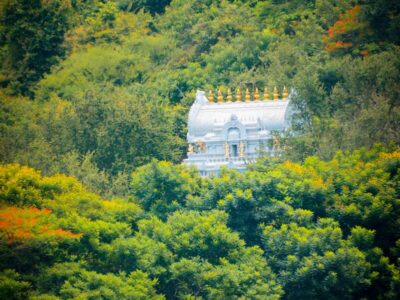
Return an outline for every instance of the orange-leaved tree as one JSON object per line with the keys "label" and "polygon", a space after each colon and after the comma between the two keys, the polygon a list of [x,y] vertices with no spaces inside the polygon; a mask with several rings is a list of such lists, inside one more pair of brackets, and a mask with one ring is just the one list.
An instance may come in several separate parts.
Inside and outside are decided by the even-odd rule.
{"label": "orange-leaved tree", "polygon": [[329,28],[327,34],[323,38],[325,45],[325,50],[334,53],[347,53],[355,50],[363,55],[368,55],[368,51],[364,47],[364,43],[369,34],[368,23],[363,20],[363,9],[361,5],[356,5],[344,13],[339,15],[339,19]]}
{"label": "orange-leaved tree", "polygon": [[47,209],[38,209],[33,207],[29,208],[5,207],[0,209],[0,239],[7,244],[10,245],[22,244],[26,242],[35,241],[48,241],[56,239],[78,239],[82,234],[75,234],[70,231],[58,228],[52,221],[52,217],[51,210]]}

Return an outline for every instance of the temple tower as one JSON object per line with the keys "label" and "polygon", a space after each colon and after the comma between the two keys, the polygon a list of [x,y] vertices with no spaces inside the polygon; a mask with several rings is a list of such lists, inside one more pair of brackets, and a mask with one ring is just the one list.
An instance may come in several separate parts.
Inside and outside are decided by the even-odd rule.
{"label": "temple tower", "polygon": [[262,155],[277,156],[280,150],[276,139],[277,133],[284,131],[289,127],[289,120],[291,115],[290,102],[290,97],[286,88],[281,92],[282,97],[275,86],[273,96],[273,100],[269,99],[269,93],[266,87],[262,96],[257,87],[252,95],[246,88],[244,100],[240,89],[236,89],[236,96],[232,95],[231,88],[227,92],[226,99],[221,90],[217,90],[217,99],[214,99],[214,93],[210,91],[207,98],[204,91],[198,91],[194,102],[189,113],[187,138],[188,146],[187,158],[184,163],[190,165],[195,165],[202,176],[218,175],[220,167],[224,165],[242,171],[247,168],[247,164],[253,162]]}

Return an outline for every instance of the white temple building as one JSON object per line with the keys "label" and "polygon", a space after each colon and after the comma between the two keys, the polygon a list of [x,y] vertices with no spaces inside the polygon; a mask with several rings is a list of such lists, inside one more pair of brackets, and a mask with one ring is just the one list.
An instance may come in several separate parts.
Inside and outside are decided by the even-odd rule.
{"label": "white temple building", "polygon": [[262,155],[275,156],[279,154],[279,144],[278,133],[286,130],[289,126],[289,120],[291,115],[290,102],[286,87],[283,91],[282,97],[278,97],[278,90],[274,88],[274,100],[270,100],[268,89],[263,94],[265,99],[261,99],[257,88],[251,101],[250,91],[246,90],[245,102],[241,100],[242,96],[239,89],[234,100],[229,90],[225,102],[222,93],[218,91],[218,102],[214,102],[213,96],[210,91],[208,99],[203,91],[198,91],[195,100],[189,112],[187,137],[188,147],[187,159],[183,160],[185,164],[196,166],[202,176],[218,175],[220,167],[225,165],[243,172],[247,168],[247,164],[253,162]]}

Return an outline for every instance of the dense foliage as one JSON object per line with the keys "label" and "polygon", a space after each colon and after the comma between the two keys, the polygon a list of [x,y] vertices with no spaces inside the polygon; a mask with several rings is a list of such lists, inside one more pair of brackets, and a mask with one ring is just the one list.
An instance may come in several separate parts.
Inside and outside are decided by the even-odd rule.
{"label": "dense foliage", "polygon": [[259,88],[287,85],[292,88],[292,101],[298,112],[290,132],[283,137],[289,159],[300,161],[311,154],[329,160],[339,150],[353,150],[379,143],[400,143],[399,84],[400,80],[399,41],[399,3],[391,0],[371,1],[322,0],[312,1],[186,1],[128,1],[124,0],[56,1],[5,0],[0,7],[0,55],[1,59],[0,124],[0,161],[26,164],[41,170],[49,175],[61,172],[75,176],[93,190],[105,196],[113,195],[126,196],[131,170],[154,159],[178,162],[185,156],[186,115],[196,89]]}
{"label": "dense foliage", "polygon": [[225,169],[219,178],[200,178],[197,173],[183,166],[155,161],[138,169],[133,175],[130,194],[127,200],[116,199],[109,201],[89,192],[74,178],[61,175],[43,177],[32,169],[13,164],[2,166],[0,170],[0,235],[1,275],[0,294],[9,299],[203,299],[282,299],[395,299],[400,293],[399,245],[400,205],[399,199],[400,151],[390,152],[378,147],[373,150],[336,154],[333,160],[325,162],[311,156],[302,164],[266,160],[260,161],[244,174]]}
{"label": "dense foliage", "polygon": [[[400,192],[399,188],[400,144],[400,2],[395,0],[366,1],[362,0],[202,0],[0,0],[0,200],[0,299],[395,299],[400,295]],[[295,113],[291,128],[280,137],[284,151],[279,159],[261,159],[244,174],[225,169],[218,178],[200,178],[195,170],[177,164],[185,157],[187,112],[197,90],[258,89],[289,86]]]}

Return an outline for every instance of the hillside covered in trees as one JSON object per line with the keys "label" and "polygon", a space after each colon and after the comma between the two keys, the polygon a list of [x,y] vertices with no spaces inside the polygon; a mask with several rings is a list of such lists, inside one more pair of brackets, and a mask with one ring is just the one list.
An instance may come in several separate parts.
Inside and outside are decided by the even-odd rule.
{"label": "hillside covered in trees", "polygon": [[133,175],[130,196],[126,199],[106,200],[90,192],[75,179],[64,175],[44,177],[32,169],[14,164],[4,165],[0,170],[0,199],[3,205],[0,211],[1,252],[0,295],[3,299],[47,299],[281,299],[395,299],[400,290],[400,275],[398,264],[400,249],[400,217],[399,186],[400,151],[388,152],[380,147],[369,151],[357,151],[351,154],[338,153],[331,161],[325,162],[315,157],[308,157],[303,164],[265,160],[260,161],[244,174],[225,169],[219,178],[200,178],[196,170],[166,162],[152,162],[137,169]]}
{"label": "hillside covered in trees", "polygon": [[[397,299],[400,294],[400,54],[400,2],[393,0],[360,1],[337,0],[221,0],[61,0],[3,0],[0,6],[0,299],[373,299]],[[290,87],[292,102],[296,110],[290,130],[280,137],[284,151],[279,158],[262,158],[243,174],[225,168],[219,177],[201,178],[196,171],[179,164],[186,155],[186,119],[196,90],[260,89],[283,85]]]}

